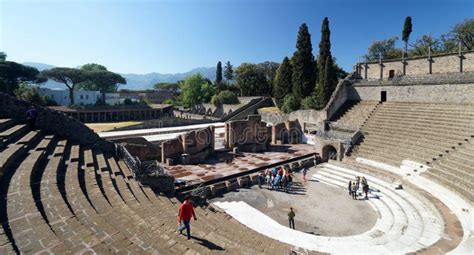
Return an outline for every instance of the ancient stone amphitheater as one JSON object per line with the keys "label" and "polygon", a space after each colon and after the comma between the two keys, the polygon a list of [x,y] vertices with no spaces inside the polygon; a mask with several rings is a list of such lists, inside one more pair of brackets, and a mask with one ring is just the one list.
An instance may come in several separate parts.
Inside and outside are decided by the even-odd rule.
{"label": "ancient stone amphitheater", "polygon": [[[196,207],[197,221],[192,222],[194,240],[188,241],[177,233],[177,213],[180,202],[177,198],[161,195],[136,180],[126,162],[114,152],[114,144],[102,140],[79,122],[52,110],[40,109],[39,130],[30,131],[20,117],[29,104],[0,95],[0,124],[0,218],[2,225],[0,232],[0,254],[36,253],[137,254],[203,254],[220,253],[243,254],[300,254],[323,253],[350,254],[404,254],[409,253],[432,254],[474,254],[474,104],[473,71],[460,74],[423,77],[419,74],[415,80],[405,79],[396,84],[366,79],[347,79],[341,82],[329,105],[345,105],[346,109],[328,120],[331,131],[337,132],[356,131],[362,133],[361,139],[350,149],[340,152],[342,145],[335,149],[341,160],[331,160],[317,165],[313,178],[325,184],[346,190],[348,181],[355,176],[365,175],[380,198],[368,201],[378,215],[377,223],[368,231],[354,236],[334,237],[312,235],[284,227],[257,210],[239,202],[222,202],[204,207]],[[324,158],[325,149],[324,140],[331,147],[338,141],[329,136],[321,140],[318,151]],[[420,92],[426,97],[409,97]],[[326,108],[324,113],[327,117],[333,110]],[[388,94],[378,100],[381,90]],[[309,122],[307,117],[299,120]]]}

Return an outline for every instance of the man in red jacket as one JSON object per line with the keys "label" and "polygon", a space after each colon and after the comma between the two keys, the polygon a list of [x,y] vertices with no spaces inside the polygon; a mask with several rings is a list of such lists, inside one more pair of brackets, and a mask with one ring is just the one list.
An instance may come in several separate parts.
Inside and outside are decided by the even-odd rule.
{"label": "man in red jacket", "polygon": [[193,216],[195,221],[197,218],[195,214],[192,201],[190,196],[186,194],[184,202],[180,205],[178,218],[178,222],[179,228],[178,226],[178,230],[182,235],[182,232],[185,228],[187,231],[187,237],[188,241],[191,237],[190,230],[190,221]]}

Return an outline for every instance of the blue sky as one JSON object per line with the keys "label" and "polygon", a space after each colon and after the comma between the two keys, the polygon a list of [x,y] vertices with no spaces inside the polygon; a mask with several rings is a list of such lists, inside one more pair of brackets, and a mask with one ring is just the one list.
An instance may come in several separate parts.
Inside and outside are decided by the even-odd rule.
{"label": "blue sky", "polygon": [[6,51],[9,60],[20,62],[40,62],[58,66],[73,67],[92,62],[103,64],[113,71],[123,73],[139,73],[158,72],[165,73],[184,72],[196,67],[212,67],[219,61],[230,61],[236,66],[243,62],[281,61],[286,56],[291,56],[294,51],[298,28],[304,21],[308,25],[312,38],[314,54],[318,52],[321,22],[326,15],[330,22],[332,51],[339,64],[347,70],[364,54],[372,41],[386,38],[393,35],[400,35],[405,16],[412,15],[413,25],[412,40],[423,34],[439,35],[449,30],[454,24],[474,16],[474,0],[396,0],[330,0],[325,1],[309,0],[178,0],[172,1],[134,0],[122,1],[102,0],[48,0],[0,0],[0,51]]}

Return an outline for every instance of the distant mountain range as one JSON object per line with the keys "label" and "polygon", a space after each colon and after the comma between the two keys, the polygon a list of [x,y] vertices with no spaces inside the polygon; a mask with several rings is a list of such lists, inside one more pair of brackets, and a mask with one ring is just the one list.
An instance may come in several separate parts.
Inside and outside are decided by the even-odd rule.
{"label": "distant mountain range", "polygon": [[[153,88],[153,84],[164,82],[175,82],[179,80],[182,80],[191,75],[199,73],[203,76],[213,81],[215,80],[216,67],[199,67],[183,73],[168,74],[156,73],[156,72],[145,74],[120,74],[127,80],[127,84],[120,87],[124,89],[137,90],[149,89]],[[48,69],[54,68],[55,66],[50,65],[42,63],[29,62],[21,63],[28,66],[34,67],[41,71]],[[49,80],[41,87],[50,88],[59,88],[63,89],[66,87],[62,84]]]}

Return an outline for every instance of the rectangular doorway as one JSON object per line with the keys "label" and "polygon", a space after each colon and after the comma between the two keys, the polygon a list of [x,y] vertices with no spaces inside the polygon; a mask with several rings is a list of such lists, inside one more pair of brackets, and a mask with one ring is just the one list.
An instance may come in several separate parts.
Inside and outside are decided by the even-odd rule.
{"label": "rectangular doorway", "polygon": [[395,75],[395,70],[389,70],[389,79],[393,79]]}
{"label": "rectangular doorway", "polygon": [[384,102],[386,102],[387,98],[387,94],[386,91],[381,91],[381,100],[379,101]]}

